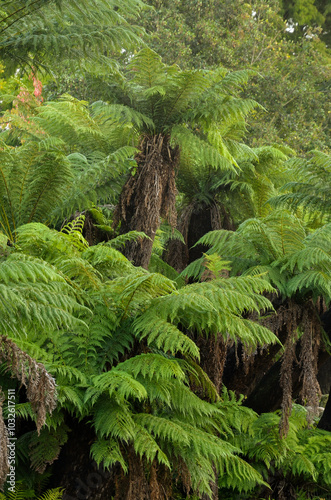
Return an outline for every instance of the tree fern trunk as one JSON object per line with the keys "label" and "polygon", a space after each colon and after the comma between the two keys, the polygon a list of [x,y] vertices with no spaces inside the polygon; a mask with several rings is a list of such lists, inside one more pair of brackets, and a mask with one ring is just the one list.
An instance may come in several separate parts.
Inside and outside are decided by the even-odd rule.
{"label": "tree fern trunk", "polygon": [[206,373],[215,386],[219,394],[222,387],[222,381],[227,351],[227,345],[222,336],[219,333],[216,337],[212,335],[208,338],[199,336],[194,340],[200,350],[201,361],[200,366]]}
{"label": "tree fern trunk", "polygon": [[173,149],[169,144],[169,137],[161,135],[150,137],[145,137],[140,145],[141,152],[137,155],[136,160],[138,166],[135,174],[128,179],[122,190],[114,219],[114,225],[121,223],[121,234],[134,230],[143,232],[150,238],[135,242],[131,242],[126,245],[124,253],[135,265],[147,268],[150,260],[154,238],[163,216],[174,227],[176,223],[176,213],[175,206],[176,196],[175,171],[179,157],[177,148]]}

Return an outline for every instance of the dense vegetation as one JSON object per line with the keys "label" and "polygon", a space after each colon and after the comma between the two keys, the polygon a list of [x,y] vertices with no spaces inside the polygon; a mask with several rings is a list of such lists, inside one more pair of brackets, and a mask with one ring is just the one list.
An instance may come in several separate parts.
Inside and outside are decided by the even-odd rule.
{"label": "dense vegetation", "polygon": [[[204,499],[303,499],[331,498],[330,304],[331,292],[331,229],[330,86],[329,9],[326,1],[188,1],[17,0],[0,4],[1,121],[0,152],[0,472],[1,499],[73,500],[78,498],[127,500]],[[15,389],[15,489],[10,482],[11,403]]]}

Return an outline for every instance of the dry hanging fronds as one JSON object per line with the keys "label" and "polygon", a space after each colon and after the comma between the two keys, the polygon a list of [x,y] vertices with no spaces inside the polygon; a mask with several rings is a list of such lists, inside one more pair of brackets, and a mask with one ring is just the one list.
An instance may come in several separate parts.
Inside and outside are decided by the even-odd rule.
{"label": "dry hanging fronds", "polygon": [[301,338],[301,345],[300,362],[302,369],[302,376],[303,380],[301,394],[302,399],[309,406],[308,421],[311,422],[314,416],[318,415],[318,409],[321,392],[319,384],[317,380],[317,360],[320,335],[320,325],[315,313],[313,307],[303,309],[302,326],[304,332]]}
{"label": "dry hanging fronds", "polygon": [[7,367],[7,371],[10,371],[26,388],[28,400],[31,402],[32,408],[37,417],[36,422],[37,430],[39,434],[41,428],[45,423],[47,413],[52,413],[56,406],[56,384],[54,378],[48,373],[43,365],[37,362],[17,346],[13,341],[2,335],[0,338],[0,363],[4,363]]}
{"label": "dry hanging fronds", "polygon": [[169,138],[160,134],[152,137],[144,137],[140,147],[141,152],[136,157],[138,168],[134,176],[130,177],[124,186],[114,216],[114,227],[121,221],[121,231],[126,232],[133,230],[144,232],[151,240],[144,240],[144,245],[136,242],[128,244],[125,253],[128,258],[137,264],[147,268],[149,262],[154,238],[162,217],[166,218],[173,228],[176,224],[176,210],[175,206],[176,196],[175,171],[179,158],[178,148],[172,149],[169,144]]}

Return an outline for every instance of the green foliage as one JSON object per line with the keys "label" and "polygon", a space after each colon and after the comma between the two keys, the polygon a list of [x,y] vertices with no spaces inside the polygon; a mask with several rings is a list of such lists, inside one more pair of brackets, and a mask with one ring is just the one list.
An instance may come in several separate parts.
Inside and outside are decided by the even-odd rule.
{"label": "green foliage", "polygon": [[[70,434],[65,422],[71,419],[88,421],[96,436],[90,452],[96,463],[130,475],[132,461],[138,461],[147,478],[169,471],[175,487],[194,497],[211,496],[211,485],[218,476],[221,498],[268,497],[275,482],[281,480],[287,489],[302,487],[314,495],[331,486],[329,434],[306,427],[306,411],[295,406],[286,437],[279,437],[280,416],[277,412],[258,416],[225,390],[221,395],[199,365],[201,353],[192,338],[204,337],[204,341],[221,338],[225,346],[240,343],[250,353],[278,341],[277,336],[265,327],[265,317],[275,313],[270,299],[278,292],[302,305],[322,297],[328,302],[330,298],[329,156],[316,151],[307,159],[287,159],[295,153],[282,145],[265,146],[265,137],[298,145],[303,150],[322,142],[328,109],[322,106],[328,72],[316,50],[316,34],[302,41],[302,47],[289,41],[273,3],[251,4],[240,0],[234,9],[230,2],[188,3],[174,1],[166,30],[176,25],[190,42],[183,52],[195,54],[184,70],[166,63],[148,47],[133,55],[124,51],[121,57],[128,61],[123,74],[112,77],[106,93],[109,102],[88,103],[66,95],[57,101],[44,103],[24,87],[2,119],[0,183],[0,324],[16,347],[42,364],[56,378],[58,406],[39,433],[26,431],[31,420],[38,421],[32,404],[24,402],[25,394],[18,390],[17,419],[29,421],[21,427],[17,450],[18,468],[26,488],[31,486],[35,473],[26,481],[28,468],[41,472],[55,460]],[[141,43],[140,32],[123,21],[127,13],[135,17],[143,6],[139,0],[110,4],[104,0],[80,3],[60,1],[52,5],[46,0],[33,12],[33,3],[11,2],[1,10],[4,37],[0,49],[9,71],[28,64],[40,67],[61,52],[61,60],[96,72],[101,63],[103,75],[114,70],[113,54]],[[182,206],[193,210],[222,208],[232,221],[241,222],[238,230],[209,232],[198,242],[211,248],[179,276],[163,259],[169,241],[176,239],[184,243],[188,238],[165,224],[150,237],[144,227],[116,237],[110,214],[126,176],[135,180],[141,173],[152,144],[162,150],[163,159],[179,149],[178,178]],[[120,252],[132,245],[151,244],[154,240],[149,270],[134,267]],[[98,229],[106,231],[110,240],[91,247],[83,236],[85,216],[92,216]],[[249,144],[261,147],[249,147],[243,142],[248,114],[256,118]],[[165,28],[162,12],[169,7],[164,1],[157,11],[161,38]],[[37,497],[32,491],[18,489],[14,496],[9,493],[2,498]],[[261,117],[265,110],[254,100],[257,95],[273,115],[267,124]],[[61,492],[49,490],[39,500],[61,498]],[[242,70],[243,64],[264,72],[264,80],[254,71]],[[4,388],[13,383],[5,373],[0,375]],[[163,209],[157,215],[157,224],[172,211]],[[307,66],[314,60],[319,82]],[[236,72],[219,67],[220,61],[228,63]],[[175,200],[174,182],[166,193]],[[60,232],[47,227],[43,223],[61,226]],[[295,127],[288,127],[295,114],[298,120]],[[205,69],[211,64],[219,66],[215,72]],[[13,375],[20,378],[12,358]],[[187,277],[197,282],[185,285]],[[310,23],[316,16],[305,14]],[[141,196],[140,205],[150,198]]]}
{"label": "green foliage", "polygon": [[[190,358],[199,358],[199,350],[186,332],[192,328],[203,330],[207,336],[220,331],[234,339],[238,338],[250,345],[274,341],[275,337],[265,328],[240,316],[244,311],[270,308],[271,304],[261,293],[272,288],[260,278],[216,278],[212,281],[183,287],[178,291],[172,281],[161,275],[133,267],[109,242],[88,248],[81,236],[83,218],[69,223],[60,233],[38,223],[24,225],[17,230],[19,249],[13,248],[2,263],[3,289],[7,293],[14,287],[40,289],[33,311],[37,314],[39,301],[44,302],[45,320],[42,315],[31,329],[32,316],[23,298],[32,296],[21,293],[21,307],[25,314],[20,313],[22,325],[16,325],[12,335],[18,344],[41,361],[57,380],[58,410],[48,421],[50,426],[38,437],[33,434],[24,434],[21,438],[33,467],[41,471],[58,455],[61,444],[67,439],[67,429],[60,416],[64,408],[76,417],[89,416],[96,433],[96,441],[90,450],[97,462],[110,466],[119,461],[125,471],[131,445],[137,455],[149,465],[155,460],[167,467],[177,467],[177,462],[184,461],[189,471],[193,491],[209,494],[215,466],[218,472],[230,471],[240,484],[249,481],[248,490],[262,481],[258,473],[236,456],[238,449],[226,442],[228,424],[224,422],[222,408],[201,399],[191,391],[189,384],[193,376],[196,383],[201,383],[214,402],[217,397],[208,378]],[[211,259],[207,269],[215,275],[224,264]],[[30,408],[18,406],[18,414],[23,418],[31,418]],[[135,337],[144,348],[140,353],[131,352]],[[52,303],[62,312],[52,313]],[[12,317],[17,316],[17,311],[11,310]],[[188,356],[186,361],[175,356]],[[11,308],[18,307],[12,301]]]}
{"label": "green foliage", "polygon": [[[260,295],[264,290],[272,290],[268,283],[259,277],[239,277],[230,279],[222,278],[216,278],[210,282],[189,285],[167,296],[154,299],[149,309],[135,321],[135,327],[141,338],[147,338],[149,344],[154,343],[159,348],[174,351],[173,339],[176,334],[176,325],[188,330],[193,329],[207,336],[220,332],[225,338],[238,339],[248,345],[253,346],[259,343],[270,343],[276,340],[270,331],[255,323],[246,320],[240,316],[245,311],[267,309],[272,308],[271,303]],[[181,351],[191,355],[198,356],[195,351],[186,340],[181,347]]]}
{"label": "green foliage", "polygon": [[126,0],[114,5],[104,0],[91,1],[87,0],[83,2],[60,0],[53,2],[49,0],[23,2],[22,0],[15,0],[1,6],[1,13],[0,26],[2,37],[0,48],[0,58],[6,62],[9,71],[14,72],[19,67],[25,66],[39,68],[48,67],[55,68],[54,59],[69,63],[74,67],[79,63],[83,67],[105,73],[117,66],[114,60],[114,53],[119,54],[122,48],[127,49],[142,42],[138,30],[128,24],[124,18],[128,15],[137,15],[144,5],[140,0]]}
{"label": "green foliage", "polygon": [[[175,63],[186,69],[207,69],[223,67],[235,72],[249,67],[259,74],[248,82],[243,95],[258,101],[268,111],[256,112],[250,120],[248,139],[250,145],[257,146],[276,144],[288,145],[295,150],[305,152],[313,149],[328,150],[330,146],[329,133],[330,105],[328,97],[330,81],[330,10],[327,0],[269,1],[251,1],[221,2],[214,0],[193,3],[188,0],[148,0],[155,10],[146,10],[142,15],[142,22],[149,36],[147,43],[169,64]],[[286,22],[282,14],[287,11],[286,19],[293,18],[294,6],[304,26],[295,25],[298,20]],[[326,18],[325,31],[315,27],[322,21],[322,16]],[[321,39],[328,44],[327,50]],[[289,28],[295,31],[290,34]]]}
{"label": "green foliage", "polygon": [[[247,408],[234,405],[237,414],[244,410],[246,422],[246,428],[235,428],[230,442],[241,448],[242,452],[241,456],[262,473],[263,477],[268,477],[271,485],[270,477],[276,477],[280,474],[282,478],[284,492],[289,487],[301,489],[307,488],[310,494],[323,495],[323,491],[328,491],[330,478],[329,471],[330,437],[328,433],[317,429],[307,428],[306,415],[306,410],[298,405],[294,405],[293,411],[290,420],[289,432],[286,438],[280,438],[278,430],[280,417],[277,412],[265,414],[258,416]],[[236,489],[235,481],[230,474],[220,480],[220,493],[225,496],[230,488]],[[233,405],[229,405],[227,394],[225,394],[225,400],[222,406],[224,412],[228,411],[229,406],[232,410]],[[255,490],[256,497],[261,495],[261,489],[260,494]],[[322,462],[324,467],[319,468]]]}
{"label": "green foliage", "polygon": [[119,146],[112,137],[113,128],[105,127],[92,117],[87,103],[76,100],[69,96],[64,96],[59,102],[40,104],[34,109],[25,109],[21,112],[13,111],[6,113],[2,118],[3,123],[11,125],[1,135],[1,145],[0,149],[1,165],[0,174],[1,178],[0,187],[1,202],[0,209],[0,227],[11,241],[15,239],[14,231],[20,225],[34,221],[45,223],[51,221],[55,222],[71,215],[77,210],[84,210],[99,202],[108,203],[112,201],[121,184],[121,177],[133,163],[132,157],[136,150],[123,144]]}
{"label": "green foliage", "polygon": [[37,500],[61,500],[63,495],[63,491],[59,488],[48,490],[40,496],[36,497],[34,491],[30,490],[27,490],[23,487],[18,484],[17,483],[14,494],[10,491],[6,492],[6,494],[0,493],[0,500],[24,500],[28,498],[34,498]]}
{"label": "green foliage", "polygon": [[[327,302],[330,297],[329,277],[330,269],[330,225],[326,224],[313,234],[307,234],[300,220],[295,216],[284,210],[274,212],[263,219],[249,219],[240,225],[236,232],[222,230],[211,232],[202,237],[200,242],[211,247],[208,253],[217,253],[226,258],[231,258],[233,274],[240,273],[254,276],[263,274],[281,293],[285,297],[290,297],[296,295],[307,297],[311,296],[315,299],[319,296],[323,296]],[[189,266],[185,272],[187,276],[201,274],[201,261]]]}
{"label": "green foliage", "polygon": [[83,326],[83,321],[79,319],[79,314],[84,311],[85,307],[79,304],[76,300],[74,292],[71,287],[67,284],[61,274],[45,261],[19,253],[14,253],[5,260],[0,261],[1,316],[1,328],[5,331],[10,331],[19,337],[23,335],[31,328],[42,328],[46,331],[53,330],[56,323],[68,329]]}
{"label": "green foliage", "polygon": [[[233,159],[230,152],[234,147],[245,126],[245,116],[258,106],[254,100],[236,98],[237,89],[246,83],[251,74],[248,70],[229,74],[223,70],[212,73],[200,71],[182,71],[176,66],[166,66],[152,49],[144,48],[129,62],[127,80],[119,80],[113,92],[115,104],[95,103],[93,107],[95,115],[111,123],[115,120],[122,123],[122,134],[126,134],[129,141],[139,138],[134,134],[150,136],[160,134],[171,134],[173,143],[181,147],[183,162],[189,154],[197,162],[201,162],[205,166],[209,165],[217,169],[232,169]],[[130,107],[126,104],[130,101]],[[131,122],[131,128],[127,127]]]}
{"label": "green foliage", "polygon": [[307,214],[309,222],[316,226],[330,221],[331,214],[330,195],[330,185],[331,159],[330,155],[317,151],[313,151],[309,159],[298,158],[290,160],[287,164],[288,168],[286,173],[295,180],[286,183],[280,191],[286,194],[280,194],[269,201],[274,207],[282,206],[289,207],[296,211],[303,210],[304,214]]}

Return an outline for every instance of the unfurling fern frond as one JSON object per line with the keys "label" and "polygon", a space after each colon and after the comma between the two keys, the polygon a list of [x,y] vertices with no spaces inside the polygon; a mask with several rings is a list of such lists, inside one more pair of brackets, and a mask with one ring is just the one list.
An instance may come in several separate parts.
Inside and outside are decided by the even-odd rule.
{"label": "unfurling fern frond", "polygon": [[85,250],[88,246],[88,242],[84,238],[82,235],[85,220],[85,216],[82,215],[68,223],[61,229],[61,232],[67,235],[72,241],[73,245],[81,251]]}

